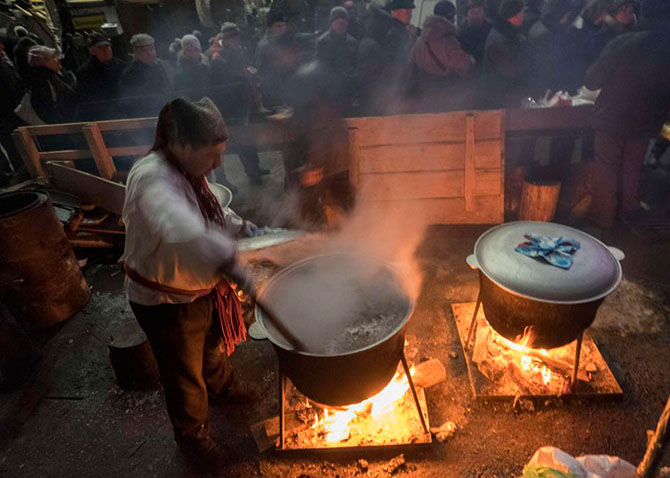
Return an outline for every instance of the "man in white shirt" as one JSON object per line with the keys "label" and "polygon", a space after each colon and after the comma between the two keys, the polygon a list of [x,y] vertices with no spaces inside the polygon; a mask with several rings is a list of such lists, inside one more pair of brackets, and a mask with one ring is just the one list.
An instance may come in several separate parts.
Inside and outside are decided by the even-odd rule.
{"label": "man in white shirt", "polygon": [[169,414],[178,444],[187,457],[211,471],[226,462],[227,452],[210,436],[207,424],[208,398],[232,398],[243,389],[234,379],[227,358],[247,336],[239,299],[224,277],[233,277],[244,288],[252,287],[247,274],[237,264],[234,236],[250,235],[256,226],[243,220],[228,208],[222,208],[209,187],[205,175],[220,165],[228,136],[226,125],[217,107],[207,97],[195,103],[179,98],[167,104],[160,112],[153,151],[135,164],[129,174],[123,216],[126,229],[125,250],[121,260],[127,275],[126,287],[131,307],[152,348],[158,364]]}

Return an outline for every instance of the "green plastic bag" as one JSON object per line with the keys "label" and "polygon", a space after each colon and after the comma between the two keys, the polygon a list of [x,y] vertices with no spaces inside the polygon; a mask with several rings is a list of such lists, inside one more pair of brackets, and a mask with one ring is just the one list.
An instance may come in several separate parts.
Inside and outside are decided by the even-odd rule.
{"label": "green plastic bag", "polygon": [[523,472],[522,478],[574,478],[574,474],[566,473],[556,469],[547,467],[533,467],[525,466]]}

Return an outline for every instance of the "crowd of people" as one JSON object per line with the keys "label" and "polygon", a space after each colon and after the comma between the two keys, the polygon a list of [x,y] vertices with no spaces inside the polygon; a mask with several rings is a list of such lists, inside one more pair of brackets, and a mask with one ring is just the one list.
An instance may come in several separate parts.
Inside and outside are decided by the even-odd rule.
{"label": "crowd of people", "polygon": [[[224,22],[218,33],[206,42],[199,30],[185,34],[170,46],[170,59],[158,59],[154,38],[143,32],[131,37],[132,59],[129,63],[115,57],[110,40],[97,31],[88,36],[89,60],[73,73],[63,71],[57,50],[38,44],[27,34],[17,40],[11,52],[2,50],[0,77],[4,93],[2,98],[3,122],[0,140],[7,151],[13,148],[8,134],[19,124],[41,122],[49,123],[154,115],[166,100],[179,96],[196,99],[206,95],[212,98],[230,123],[247,122],[253,114],[261,115],[293,108],[295,126],[305,125],[309,131],[329,126],[328,118],[361,115],[444,111],[461,109],[518,107],[529,98],[539,98],[549,90],[575,94],[583,86],[605,90],[595,109],[596,149],[608,149],[607,156],[638,154],[645,139],[655,136],[668,110],[662,110],[667,94],[667,42],[669,2],[660,0],[643,1],[648,11],[641,11],[637,0],[469,0],[457,23],[457,8],[448,0],[440,0],[419,29],[411,23],[415,0],[391,0],[386,7],[356,4],[355,0],[345,0],[331,9],[326,30],[313,34],[294,31],[278,1],[267,12],[266,30],[252,48],[236,23]],[[247,174],[256,183],[265,172],[259,168],[255,150],[239,152]],[[617,140],[635,132],[638,144]],[[625,67],[645,61],[638,69]],[[631,183],[640,176],[630,173]],[[618,169],[610,164],[610,172]]]}

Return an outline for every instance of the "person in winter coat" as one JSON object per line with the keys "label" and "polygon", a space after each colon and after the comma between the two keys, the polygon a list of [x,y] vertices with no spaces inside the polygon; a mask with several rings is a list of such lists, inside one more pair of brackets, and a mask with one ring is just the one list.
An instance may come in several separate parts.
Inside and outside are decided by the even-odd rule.
{"label": "person in winter coat", "polygon": [[484,56],[486,41],[492,26],[485,18],[485,10],[483,0],[469,0],[466,13],[466,19],[464,23],[460,28],[458,34],[458,39],[463,49],[475,59],[476,65],[476,73],[480,72]]}
{"label": "person in winter coat", "polygon": [[[200,42],[198,38],[190,33],[182,37],[181,42],[182,47],[177,57],[177,70],[175,76],[175,91],[194,90],[201,90],[209,87],[209,83],[210,70],[207,58],[203,55]],[[202,91],[194,94],[200,97]]]}
{"label": "person in winter coat", "polygon": [[566,32],[562,35],[558,44],[561,67],[561,89],[573,94],[583,85],[587,69],[598,59],[598,53],[595,38],[607,14],[609,0],[590,0],[579,15],[574,20]]}
{"label": "person in winter coat", "polygon": [[[218,105],[226,114],[231,124],[248,124],[252,103],[252,98],[259,96],[255,74],[256,70],[251,66],[242,42],[240,29],[234,22],[224,22],[221,28],[219,36],[220,48],[213,58],[211,66],[210,84],[218,91],[214,98]],[[258,152],[254,147],[243,147],[234,151],[239,157],[245,171],[251,183],[255,185],[262,185],[262,176],[270,173],[267,169],[260,168]],[[234,190],[228,180],[219,176],[219,180]],[[260,104],[260,98],[256,99]]]}
{"label": "person in winter coat", "polygon": [[670,110],[670,37],[670,3],[666,0],[646,0],[642,5],[642,14],[648,30],[620,35],[608,44],[597,61],[588,71],[586,77],[586,86],[593,90],[603,88],[596,102],[591,124],[595,131],[595,151],[590,218],[603,228],[611,228],[618,212],[625,221],[634,221],[640,210],[639,194],[641,174],[645,155],[650,139],[658,135]]}
{"label": "person in winter coat", "polygon": [[411,19],[412,11],[415,7],[411,0],[394,0],[391,4],[391,14],[377,7],[370,7],[366,26],[366,33],[359,45],[358,54],[358,75],[360,83],[361,109],[366,114],[378,114],[396,111],[401,108],[409,72],[409,54],[416,39],[416,33],[409,23]]}
{"label": "person in winter coat", "polygon": [[[471,75],[474,69],[474,59],[464,51],[456,37],[456,26],[444,16],[438,15],[433,15],[426,18],[421,36],[414,46],[410,55],[410,63],[416,68],[416,93],[419,99],[420,111],[441,111],[467,108],[469,102],[466,86],[464,79]],[[435,10],[440,11],[437,6]]]}
{"label": "person in winter coat", "polygon": [[564,90],[566,86],[563,73],[565,69],[561,46],[565,35],[576,15],[571,0],[549,0],[542,16],[531,28],[528,37],[532,52],[532,84],[534,97],[543,96],[546,90],[554,92]]}
{"label": "person in winter coat", "polygon": [[519,107],[522,99],[528,96],[531,62],[530,47],[526,39],[520,32],[520,28],[523,21],[523,2],[519,0],[504,0],[500,6],[498,18],[494,24],[487,40],[482,70],[482,87],[481,96],[485,106],[491,108]]}
{"label": "person in winter coat", "polygon": [[316,56],[325,63],[338,78],[340,89],[337,93],[343,112],[349,112],[355,97],[356,86],[355,82],[358,41],[347,32],[349,15],[344,7],[334,7],[330,13],[330,29],[318,38],[316,46]]}
{"label": "person in winter coat", "polygon": [[596,50],[599,55],[608,43],[621,34],[633,31],[637,22],[635,11],[638,5],[637,0],[614,0],[611,4],[609,12],[601,29],[596,36]]}
{"label": "person in winter coat", "polygon": [[120,77],[127,66],[126,63],[114,57],[110,40],[100,33],[96,32],[89,36],[87,40],[90,58],[76,73],[77,79],[77,92],[83,101],[96,101],[113,99],[118,97],[120,92]]}
{"label": "person in winter coat", "polygon": [[[0,115],[2,119],[0,122],[0,145],[3,149],[0,153],[0,173],[14,169],[10,158],[18,158],[17,152],[12,141],[11,134],[14,129],[22,124],[21,120],[15,115],[14,110],[20,103],[24,95],[25,89],[17,70],[14,64],[6,53],[4,39],[0,37],[0,90],[2,93],[0,96]],[[9,156],[5,158],[3,151]]]}
{"label": "person in winter coat", "polygon": [[32,46],[38,45],[38,42],[30,36],[22,36],[16,43],[13,50],[14,63],[15,63],[18,73],[24,83],[27,83],[31,68],[28,62],[28,52]]}
{"label": "person in winter coat", "polygon": [[73,87],[61,73],[62,69],[57,50],[44,46],[32,46],[28,52],[28,62],[31,68],[28,83],[31,94],[31,103],[34,110],[42,121],[46,123],[65,123],[71,121],[74,113],[75,95]]}
{"label": "person in winter coat", "polygon": [[286,103],[286,85],[288,80],[295,71],[297,64],[297,53],[294,43],[293,35],[287,31],[287,23],[284,11],[271,9],[267,15],[267,31],[256,47],[255,62],[264,95],[264,105],[270,108],[280,107]]}
{"label": "person in winter coat", "polygon": [[173,84],[172,71],[168,64],[157,58],[154,39],[148,34],[140,33],[133,36],[130,42],[133,48],[133,61],[124,71],[121,78],[121,82],[123,90],[123,96],[138,96],[162,94],[171,92],[173,88]]}

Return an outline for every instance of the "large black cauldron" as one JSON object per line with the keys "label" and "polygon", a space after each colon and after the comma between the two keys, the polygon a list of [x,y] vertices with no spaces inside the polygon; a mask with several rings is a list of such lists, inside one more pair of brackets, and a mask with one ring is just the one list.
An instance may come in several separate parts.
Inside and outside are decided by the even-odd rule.
{"label": "large black cauldron", "polygon": [[[528,221],[507,223],[490,229],[480,236],[475,245],[474,254],[467,258],[468,265],[479,270],[480,286],[480,297],[486,318],[492,328],[504,337],[513,341],[530,328],[532,335],[531,347],[549,349],[565,345],[578,338],[581,333],[592,324],[602,301],[617,288],[622,278],[622,270],[619,262],[623,257],[623,253],[617,249],[606,246],[595,238],[577,229],[553,223]],[[524,234],[535,234],[552,237],[562,237],[577,240],[582,247],[573,255],[573,265],[567,270],[552,266],[542,259],[529,258],[515,251],[515,246],[524,241]]]}
{"label": "large black cauldron", "polygon": [[341,406],[357,403],[378,393],[389,383],[395,373],[403,351],[406,324],[410,319],[413,308],[413,301],[404,293],[400,276],[392,267],[378,259],[345,253],[338,253],[309,258],[292,265],[280,272],[269,281],[260,293],[260,297],[282,321],[285,327],[306,345],[308,352],[293,350],[258,308],[255,312],[257,320],[250,329],[251,338],[270,340],[277,354],[280,369],[304,395],[318,403],[331,406]]}

